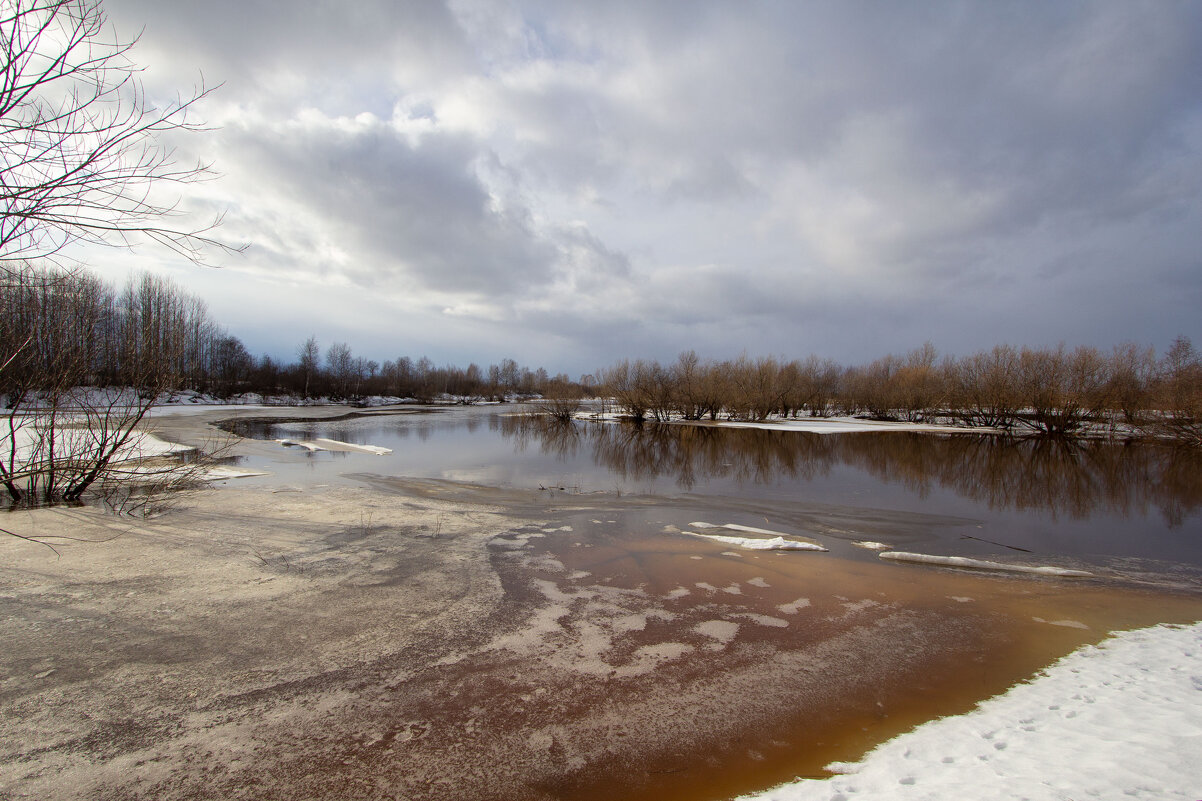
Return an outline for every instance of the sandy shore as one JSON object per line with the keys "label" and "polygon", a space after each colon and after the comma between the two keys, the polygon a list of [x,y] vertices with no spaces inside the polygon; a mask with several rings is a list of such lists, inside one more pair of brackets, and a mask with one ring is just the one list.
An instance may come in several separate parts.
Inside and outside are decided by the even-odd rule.
{"label": "sandy shore", "polygon": [[[1083,643],[1099,641],[1111,629],[1196,618],[1202,606],[1194,597],[1133,592],[1091,583],[972,576],[920,567],[857,562],[814,553],[733,552],[722,544],[680,534],[670,522],[720,514],[700,499],[549,493],[363,474],[329,486],[208,489],[182,496],[168,512],[151,520],[120,519],[89,508],[9,513],[4,527],[25,535],[68,535],[88,542],[51,539],[61,556],[33,543],[0,538],[0,797],[49,799],[356,798],[459,799],[724,798],[818,770],[830,760],[857,758],[866,748],[933,716],[961,712]],[[163,437],[188,444],[211,436],[204,415],[155,421]],[[280,457],[278,444],[242,442],[234,450]]]}

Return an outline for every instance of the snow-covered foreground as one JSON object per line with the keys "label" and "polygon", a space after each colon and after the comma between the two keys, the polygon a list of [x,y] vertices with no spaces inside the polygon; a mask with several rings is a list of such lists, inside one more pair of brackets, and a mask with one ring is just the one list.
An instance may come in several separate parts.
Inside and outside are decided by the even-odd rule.
{"label": "snow-covered foreground", "polygon": [[741,801],[833,801],[837,799],[1024,799],[1054,801],[1090,799],[1200,799],[1202,791],[1202,622],[1187,626],[1160,626],[1118,634],[1097,646],[1089,646],[1067,656],[1030,681],[984,703],[968,714],[933,721],[877,747],[859,762],[828,766],[842,774],[826,780],[800,780],[757,794],[742,797]]}

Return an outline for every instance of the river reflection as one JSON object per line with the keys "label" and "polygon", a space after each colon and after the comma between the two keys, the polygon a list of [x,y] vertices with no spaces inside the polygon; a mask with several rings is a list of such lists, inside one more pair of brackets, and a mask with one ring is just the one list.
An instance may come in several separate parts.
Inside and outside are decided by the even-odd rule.
{"label": "river reflection", "polygon": [[489,425],[522,449],[533,448],[562,460],[591,454],[594,463],[632,483],[667,478],[686,490],[719,479],[744,484],[773,484],[785,480],[812,480],[845,466],[870,474],[882,482],[896,483],[923,498],[937,486],[997,510],[1034,511],[1081,520],[1101,512],[1124,517],[1156,510],[1168,527],[1178,527],[1202,505],[1202,456],[1195,450],[1150,444],[1010,438],[987,435],[941,435],[897,432],[832,435],[683,425],[560,423],[536,416],[491,416]]}

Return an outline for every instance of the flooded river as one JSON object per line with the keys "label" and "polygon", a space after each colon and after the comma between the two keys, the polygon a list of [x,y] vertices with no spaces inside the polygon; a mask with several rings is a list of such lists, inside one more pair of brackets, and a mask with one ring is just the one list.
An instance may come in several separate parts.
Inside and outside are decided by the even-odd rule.
{"label": "flooded river", "polygon": [[274,473],[260,483],[330,481],[347,472],[440,479],[576,495],[600,493],[727,499],[731,522],[815,536],[843,555],[856,556],[851,541],[883,540],[893,548],[966,556],[1053,560],[1057,565],[1094,567],[1135,580],[1193,583],[1202,575],[1202,456],[1194,450],[1143,444],[1016,439],[977,434],[885,433],[822,434],[728,429],[702,426],[576,422],[564,424],[477,407],[418,414],[361,417],[319,422],[237,421],[232,430],[256,439],[330,439],[393,449],[382,456],[317,451],[305,459],[253,465]]}
{"label": "flooded river", "polygon": [[[1202,465],[1196,453],[1158,446],[898,432],[827,435],[695,426],[579,422],[555,425],[492,407],[362,416],[320,421],[239,420],[231,430],[262,440],[331,440],[393,449],[385,455],[281,449],[242,463],[272,473],[238,483],[276,490],[348,484],[414,499],[473,505],[543,522],[516,526],[490,540],[490,561],[504,588],[504,603],[489,624],[493,634],[421,670],[378,714],[421,721],[428,760],[469,752],[483,765],[519,754],[532,766],[520,770],[532,798],[722,799],[801,776],[821,776],[828,762],[858,758],[869,747],[933,717],[962,713],[1085,643],[1100,641],[1109,631],[1202,618]],[[1029,576],[886,562],[875,548],[1088,572],[1087,578]],[[817,543],[825,552],[750,549],[705,535],[718,531]],[[422,762],[373,762],[373,770],[413,770]]]}

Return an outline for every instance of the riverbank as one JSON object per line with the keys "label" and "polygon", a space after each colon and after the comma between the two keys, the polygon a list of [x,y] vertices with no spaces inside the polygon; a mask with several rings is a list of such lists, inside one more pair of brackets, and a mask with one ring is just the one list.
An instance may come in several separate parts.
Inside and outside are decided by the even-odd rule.
{"label": "riverbank", "polygon": [[1198,761],[1202,754],[1202,689],[1198,675],[1202,665],[1202,623],[1184,627],[1161,626],[1121,633],[1097,646],[1083,647],[1040,673],[1038,677],[980,705],[969,714],[930,722],[881,746],[857,763],[832,765],[842,775],[826,780],[802,780],[738,799],[742,801],[825,801],[831,797],[910,799],[949,798],[1059,800],[1065,798],[1135,798],[1192,800],[1199,796]]}
{"label": "riverbank", "polygon": [[[962,713],[1084,644],[1099,642],[1111,630],[1199,619],[1202,603],[1193,595],[1129,590],[1094,581],[998,578],[910,565],[855,561],[815,552],[748,551],[685,533],[691,520],[726,520],[730,499],[606,493],[577,494],[371,474],[374,455],[355,452],[336,481],[206,489],[182,496],[167,513],[147,521],[116,518],[91,509],[42,509],[8,514],[6,526],[30,535],[66,535],[91,542],[53,540],[61,557],[29,541],[0,540],[0,612],[9,623],[0,635],[0,795],[22,798],[410,798],[579,799],[719,799],[812,774],[934,717]],[[159,436],[189,445],[212,435],[206,414],[156,420]],[[305,463],[308,455],[272,442],[236,440],[233,452]],[[889,526],[874,509],[872,525]]]}

